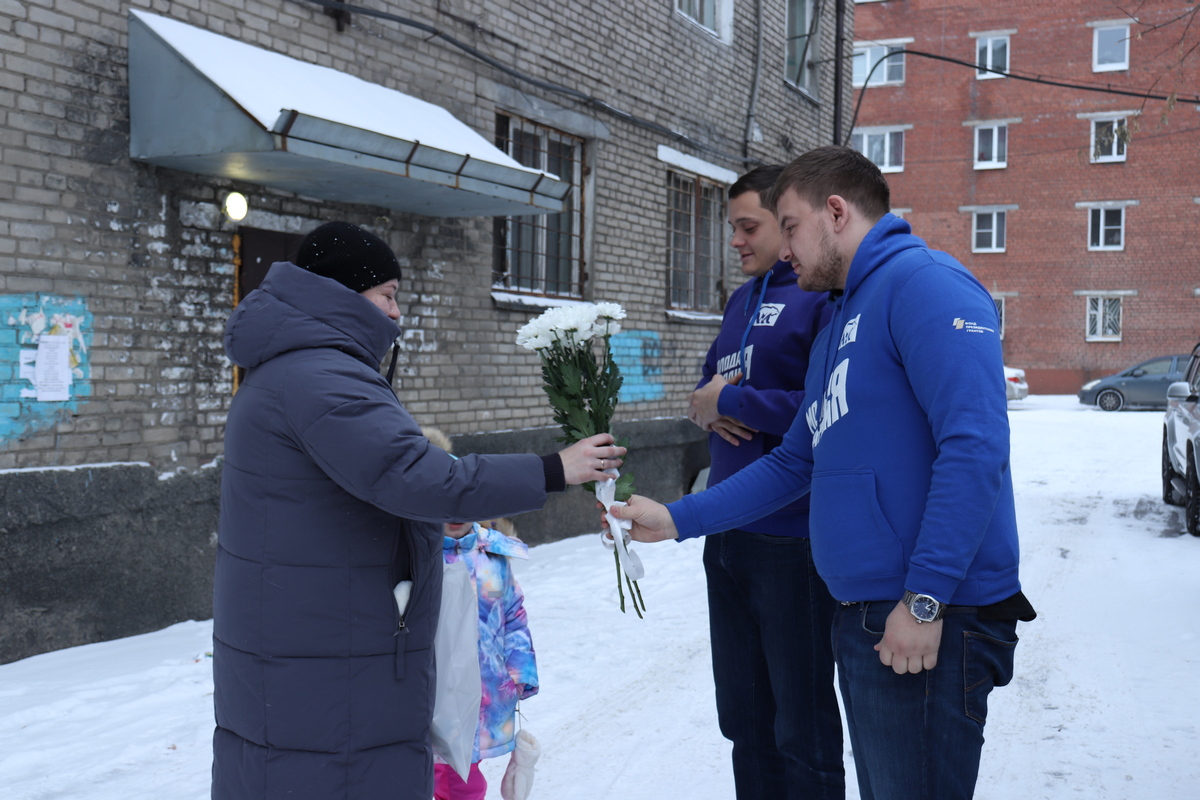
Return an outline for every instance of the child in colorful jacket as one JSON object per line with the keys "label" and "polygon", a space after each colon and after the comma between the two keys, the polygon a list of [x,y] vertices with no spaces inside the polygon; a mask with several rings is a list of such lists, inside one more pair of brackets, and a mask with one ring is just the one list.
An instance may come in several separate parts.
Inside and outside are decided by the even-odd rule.
{"label": "child in colorful jacket", "polygon": [[528,546],[487,523],[446,523],[444,527],[443,557],[446,564],[463,560],[476,588],[479,601],[479,659],[482,689],[479,723],[476,731],[471,767],[466,783],[445,763],[435,763],[435,800],[483,800],[488,784],[477,766],[480,760],[511,752],[516,745],[515,712],[518,701],[533,696],[539,690],[535,654],[528,629],[523,594],[513,575],[509,558],[528,558]]}

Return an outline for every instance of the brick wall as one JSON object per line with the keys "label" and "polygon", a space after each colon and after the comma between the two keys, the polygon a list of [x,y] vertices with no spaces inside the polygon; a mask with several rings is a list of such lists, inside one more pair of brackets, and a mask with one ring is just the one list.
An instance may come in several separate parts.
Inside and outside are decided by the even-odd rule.
{"label": "brick wall", "polygon": [[[241,225],[300,234],[334,217],[364,225],[387,239],[402,261],[403,351],[397,386],[401,398],[420,421],[457,433],[550,425],[534,359],[511,342],[531,313],[497,308],[491,297],[492,228],[490,219],[433,219],[369,207],[322,202],[245,184],[158,168],[129,159],[127,10],[142,9],[287,55],[338,69],[443,106],[490,139],[497,110],[514,111],[492,98],[496,85],[600,125],[609,135],[589,140],[587,297],[622,302],[630,313],[627,326],[660,332],[663,391],[660,399],[628,404],[617,412],[623,420],[679,416],[715,328],[669,323],[666,316],[666,165],[656,159],[661,143],[739,172],[741,154],[774,162],[831,139],[833,3],[825,6],[818,52],[821,103],[803,95],[781,78],[785,3],[764,0],[764,54],[756,114],[763,141],[743,143],[756,37],[753,3],[736,2],[728,44],[680,16],[670,0],[562,4],[556,2],[457,0],[372,3],[371,7],[432,25],[537,79],[565,85],[707,145],[700,149],[507,76],[427,33],[390,21],[357,14],[343,33],[319,6],[299,2],[0,0],[0,295],[31,303],[67,300],[85,305],[90,325],[78,342],[73,402],[57,404],[32,400],[0,433],[0,469],[120,461],[193,468],[218,457],[233,379],[221,345],[222,326],[233,304],[237,226],[220,214],[219,201],[232,188],[247,194],[252,212]],[[5,362],[36,342],[32,327],[12,322],[18,343],[0,342]],[[0,375],[0,388],[15,396],[26,386],[13,367]],[[730,288],[741,278],[732,258],[725,265]]]}
{"label": "brick wall", "polygon": [[[888,175],[895,207],[905,208],[917,234],[960,259],[997,295],[1006,296],[1005,363],[1025,369],[1034,393],[1074,393],[1082,382],[1154,356],[1188,352],[1200,337],[1200,206],[1194,201],[1200,194],[1200,117],[1195,106],[1053,86],[1009,78],[977,80],[973,69],[909,54],[903,86],[867,88],[857,126],[913,125],[905,134],[904,172]],[[1140,4],[1131,31],[1129,70],[1092,72],[1092,22],[1111,21],[1127,16],[1110,2],[1081,0],[1046,3],[941,2],[906,0],[859,5],[854,36],[858,40],[912,38],[909,49],[975,62],[976,33],[1010,30],[1010,69],[1026,76],[1135,91],[1194,96],[1200,83],[1200,59],[1193,53],[1180,67],[1171,69],[1171,58],[1200,40],[1200,30],[1180,24],[1150,29],[1187,11],[1185,3]],[[1123,163],[1091,163],[1091,121],[1077,115],[1139,109]],[[1075,207],[1083,201],[1137,201],[1126,209],[1124,251],[1088,251],[1088,210]],[[1085,341],[1086,291],[1125,291],[1121,341]],[[1008,167],[979,171],[973,168],[973,131],[964,121],[1020,119],[1008,125]],[[1006,253],[971,253],[972,216],[960,206],[1009,205]]]}

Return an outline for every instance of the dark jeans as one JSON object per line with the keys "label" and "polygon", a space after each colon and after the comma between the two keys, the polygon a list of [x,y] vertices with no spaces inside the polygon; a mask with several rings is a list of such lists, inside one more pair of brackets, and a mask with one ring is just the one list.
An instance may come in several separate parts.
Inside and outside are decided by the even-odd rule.
{"label": "dark jeans", "polygon": [[896,606],[895,600],[840,606],[834,628],[834,644],[842,695],[862,800],[965,800],[972,797],[978,772],[989,691],[1011,681],[1016,640],[1016,620],[980,620],[975,609],[952,606],[944,618],[937,666],[921,673],[899,675],[882,664],[874,647],[882,638],[887,617]]}
{"label": "dark jeans", "polygon": [[831,629],[836,604],[813,566],[808,539],[734,531],[707,536],[704,553],[708,590],[712,654],[718,716],[722,734],[733,743],[733,770],[738,800],[843,800],[845,793],[841,720],[835,692]]}

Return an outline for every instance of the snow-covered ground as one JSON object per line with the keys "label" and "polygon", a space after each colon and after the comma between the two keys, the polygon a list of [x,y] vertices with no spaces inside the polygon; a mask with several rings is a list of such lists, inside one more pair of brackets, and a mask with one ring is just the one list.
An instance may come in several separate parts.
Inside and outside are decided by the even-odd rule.
{"label": "snow-covered ground", "polygon": [[[1184,534],[1181,512],[1161,503],[1159,480],[1160,412],[1106,413],[1080,406],[1073,397],[1036,396],[1010,404],[1024,587],[1041,616],[1022,627],[1015,682],[993,694],[977,797],[986,800],[1057,798],[1169,800],[1200,797],[1200,540]],[[544,745],[532,796],[549,800],[658,799],[725,800],[733,796],[727,744],[717,730],[711,687],[700,543],[639,545],[648,573],[641,586],[649,611],[645,620],[618,612],[612,557],[591,534],[533,548],[530,562],[518,565],[540,663],[542,693],[524,704],[527,726]],[[212,726],[211,623],[186,622],[155,633],[46,654],[0,667],[0,795],[9,800],[92,797],[96,800],[197,800],[208,797]],[[496,799],[505,758],[483,762]],[[850,752],[846,752],[851,798],[856,798]]]}

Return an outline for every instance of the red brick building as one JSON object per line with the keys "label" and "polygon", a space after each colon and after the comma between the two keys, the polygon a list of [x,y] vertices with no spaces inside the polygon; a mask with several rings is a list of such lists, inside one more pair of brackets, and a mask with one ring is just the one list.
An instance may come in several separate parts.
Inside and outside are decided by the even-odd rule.
{"label": "red brick building", "polygon": [[859,0],[855,15],[854,78],[858,108],[849,143],[869,155],[888,175],[894,207],[930,245],[954,254],[989,288],[1001,309],[1006,364],[1026,369],[1031,392],[1072,394],[1087,380],[1158,355],[1188,352],[1200,338],[1200,49],[1200,15],[1186,3],[1101,0],[986,2],[982,0]]}

